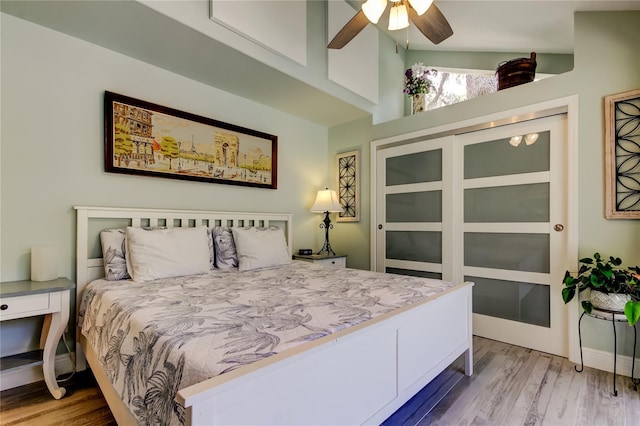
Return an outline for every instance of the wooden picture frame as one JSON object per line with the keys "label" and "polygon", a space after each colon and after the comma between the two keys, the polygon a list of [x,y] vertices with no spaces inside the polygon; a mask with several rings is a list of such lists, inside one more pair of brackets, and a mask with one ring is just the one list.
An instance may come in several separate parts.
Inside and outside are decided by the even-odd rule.
{"label": "wooden picture frame", "polygon": [[640,88],[627,92],[608,96],[604,98],[605,126],[605,216],[608,219],[640,219]]}
{"label": "wooden picture frame", "polygon": [[337,215],[336,222],[358,222],[360,219],[360,184],[359,177],[360,171],[359,150],[338,154],[336,157],[337,182],[336,187],[338,190],[338,198],[340,203],[344,210]]}
{"label": "wooden picture frame", "polygon": [[106,91],[104,101],[105,168],[107,172],[246,186],[273,189],[277,189],[277,136],[272,135]]}

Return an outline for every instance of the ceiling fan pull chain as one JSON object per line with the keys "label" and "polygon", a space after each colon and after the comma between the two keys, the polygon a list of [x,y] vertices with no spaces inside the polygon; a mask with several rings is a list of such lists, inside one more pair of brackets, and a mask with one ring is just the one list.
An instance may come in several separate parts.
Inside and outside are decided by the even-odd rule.
{"label": "ceiling fan pull chain", "polygon": [[407,27],[406,30],[406,50],[409,50],[409,27]]}

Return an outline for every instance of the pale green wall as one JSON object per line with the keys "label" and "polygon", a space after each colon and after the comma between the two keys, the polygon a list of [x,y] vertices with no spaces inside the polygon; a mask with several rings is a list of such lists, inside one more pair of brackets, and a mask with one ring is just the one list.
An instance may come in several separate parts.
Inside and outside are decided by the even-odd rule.
{"label": "pale green wall", "polygon": [[[375,125],[371,131],[373,140],[380,139],[444,125],[576,94],[579,96],[579,224],[579,256],[583,257],[596,252],[615,254],[630,264],[640,264],[640,220],[605,220],[604,215],[604,152],[603,99],[607,95],[628,91],[640,87],[640,56],[637,51],[640,44],[640,11],[628,12],[578,12],[575,17],[575,34],[574,69],[563,74],[435,110]],[[584,346],[611,352],[610,324],[590,319],[585,325]],[[353,230],[346,228],[341,236],[346,243],[355,242],[342,248],[350,253],[363,249],[360,235],[370,236],[359,228]],[[331,156],[343,149],[345,142],[342,137],[334,137],[333,128],[330,137],[329,151]],[[629,329],[619,333],[620,348],[627,355],[631,350]],[[349,131],[363,136],[368,133],[366,123],[358,121]],[[368,151],[368,141],[362,144],[363,152]],[[363,154],[362,163],[368,161]],[[363,205],[363,211],[371,207]],[[436,66],[440,63],[429,63]]]}
{"label": "pale green wall", "polygon": [[380,50],[379,53],[379,103],[374,110],[373,117],[373,124],[376,124],[396,119],[404,115],[405,107],[405,96],[401,95],[404,85],[404,75],[407,51],[401,47],[396,54],[395,40],[392,40],[386,33],[380,32],[379,41]]}
{"label": "pale green wall", "polygon": [[[329,176],[336,176],[336,162],[331,157],[335,154],[356,150],[360,150],[360,222],[344,222],[334,223],[334,229],[331,233],[331,243],[334,250],[348,255],[347,267],[370,270],[370,235],[371,229],[370,220],[371,216],[370,201],[370,142],[373,138],[372,133],[372,118],[364,118],[352,122],[330,128],[329,133],[330,146],[329,171]],[[396,54],[395,41],[382,32],[379,37],[380,49],[379,69],[380,81],[380,102],[377,113],[373,119],[384,117],[388,120],[404,115],[404,97],[402,93],[404,81],[404,73],[407,51],[401,48]],[[330,184],[337,190],[335,178]]]}
{"label": "pale green wall", "polygon": [[[321,247],[322,239],[315,235],[316,215],[309,212],[315,192],[327,182],[327,128],[216,89],[100,47],[1,13],[1,117],[0,280],[5,281],[28,279],[30,275],[30,246],[51,243],[58,247],[60,254],[59,275],[75,278],[75,205],[116,206],[210,210],[287,212],[294,214],[294,247]],[[103,94],[107,90],[279,136],[278,189],[273,190],[105,173],[103,163]],[[26,330],[2,322],[2,355],[19,351],[34,342],[25,342]]]}
{"label": "pale green wall", "polygon": [[[331,234],[331,243],[334,251],[348,255],[347,266],[351,268],[364,269],[370,269],[370,241],[371,223],[370,194],[371,190],[370,181],[370,153],[369,142],[371,138],[371,119],[365,118],[354,122],[331,128],[329,135],[333,149],[338,153],[356,150],[360,151],[360,186],[359,190],[360,202],[360,222],[340,222],[334,223],[334,229]],[[331,176],[337,176],[336,161],[329,162],[329,172]]]}

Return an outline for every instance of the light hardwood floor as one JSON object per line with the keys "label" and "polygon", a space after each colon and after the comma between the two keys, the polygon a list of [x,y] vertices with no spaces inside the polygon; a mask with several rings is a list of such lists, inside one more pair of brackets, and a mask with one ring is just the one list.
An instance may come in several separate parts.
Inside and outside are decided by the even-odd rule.
{"label": "light hardwood floor", "polygon": [[[586,367],[581,374],[574,370],[575,365],[564,358],[528,349],[486,339],[474,337],[474,377],[464,377],[461,360],[416,396],[388,420],[384,425],[423,425],[444,426],[483,425],[518,426],[522,425],[573,426],[640,426],[640,392],[634,389],[631,378],[617,375],[618,396],[613,396],[613,374]],[[442,399],[443,388],[450,391]],[[408,418],[401,417],[401,413],[406,410]]]}
{"label": "light hardwood floor", "polygon": [[[622,426],[640,425],[640,391],[635,391],[629,377],[617,376],[618,397],[612,396],[612,374],[588,368],[581,373],[574,372],[574,364],[563,358],[482,338],[474,337],[474,377],[465,377],[462,373],[462,366],[459,361],[385,422],[385,426],[398,425],[487,425]],[[68,395],[58,401],[52,399],[42,382],[5,391],[0,394],[0,422],[1,426],[18,425],[115,425],[96,383],[88,373],[77,375],[67,387]]]}
{"label": "light hardwood floor", "polygon": [[52,425],[67,426],[115,426],[116,423],[91,373],[87,371],[76,375],[68,382],[60,385],[66,387],[67,393],[61,400],[54,400],[43,381],[0,392],[0,426],[16,425],[27,426],[48,426]]}

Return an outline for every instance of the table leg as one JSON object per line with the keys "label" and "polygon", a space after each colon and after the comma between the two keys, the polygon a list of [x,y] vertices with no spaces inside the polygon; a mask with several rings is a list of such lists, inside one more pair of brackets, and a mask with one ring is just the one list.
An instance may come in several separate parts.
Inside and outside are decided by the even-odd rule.
{"label": "table leg", "polygon": [[51,326],[52,315],[47,313],[44,317],[43,325],[42,327],[40,341],[39,349],[43,350],[45,346],[46,340],[46,338],[49,333]]}
{"label": "table leg", "polygon": [[43,333],[46,331],[46,337],[43,335],[44,340],[43,361],[43,371],[45,382],[50,392],[55,399],[60,399],[64,396],[66,392],[65,388],[58,386],[55,371],[55,361],[56,349],[69,318],[69,293],[67,290],[61,297],[61,311],[50,314],[50,320],[48,330],[44,329]]}

